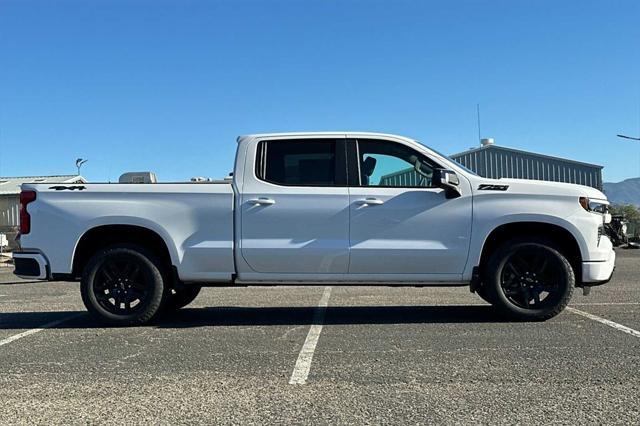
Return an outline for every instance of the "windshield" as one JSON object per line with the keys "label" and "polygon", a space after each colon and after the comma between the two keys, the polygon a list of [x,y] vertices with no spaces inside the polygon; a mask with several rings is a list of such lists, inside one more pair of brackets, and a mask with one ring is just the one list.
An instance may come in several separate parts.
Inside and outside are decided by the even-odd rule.
{"label": "windshield", "polygon": [[433,148],[429,146],[429,148],[425,145],[418,141],[415,141],[426,147],[440,156],[450,161],[451,162],[455,163],[456,166],[461,168],[467,172],[475,176],[479,176],[478,174],[457,161]]}

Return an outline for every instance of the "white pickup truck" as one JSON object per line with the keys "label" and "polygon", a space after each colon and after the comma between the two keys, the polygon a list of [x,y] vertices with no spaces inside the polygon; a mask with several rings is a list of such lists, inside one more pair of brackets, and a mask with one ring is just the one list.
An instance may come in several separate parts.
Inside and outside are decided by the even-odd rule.
{"label": "white pickup truck", "polygon": [[603,232],[603,225],[609,218],[606,196],[594,188],[563,183],[509,179],[494,180],[480,177],[443,155],[409,138],[384,134],[339,132],[266,134],[239,137],[233,180],[197,183],[136,184],[26,184],[22,186],[20,250],[14,253],[15,273],[20,277],[54,280],[80,280],[82,298],[89,312],[111,324],[143,324],[167,309],[177,309],[191,302],[203,286],[291,285],[467,286],[507,315],[524,320],[545,320],[561,312],[570,300],[574,287],[582,287],[586,294],[591,287],[610,281],[616,257],[610,241]]}

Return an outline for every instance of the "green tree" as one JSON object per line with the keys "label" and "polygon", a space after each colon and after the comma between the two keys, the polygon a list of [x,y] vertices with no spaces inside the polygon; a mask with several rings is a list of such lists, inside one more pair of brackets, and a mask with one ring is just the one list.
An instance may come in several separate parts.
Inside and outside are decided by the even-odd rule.
{"label": "green tree", "polygon": [[629,222],[628,233],[637,236],[640,234],[640,209],[633,205],[627,205],[614,205],[610,206],[610,213],[613,215],[623,215],[625,219]]}
{"label": "green tree", "polygon": [[616,215],[622,215],[630,222],[640,222],[640,209],[632,205],[626,204],[628,205],[614,205],[610,206],[610,210],[611,214]]}

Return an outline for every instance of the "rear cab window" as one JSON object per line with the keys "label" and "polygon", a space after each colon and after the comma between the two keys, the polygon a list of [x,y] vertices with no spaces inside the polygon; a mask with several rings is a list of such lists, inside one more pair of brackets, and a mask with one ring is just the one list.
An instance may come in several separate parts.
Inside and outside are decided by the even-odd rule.
{"label": "rear cab window", "polygon": [[287,186],[315,186],[319,187],[346,186],[346,166],[345,145],[343,140],[329,139],[288,139],[286,140],[274,140],[260,141],[257,145],[255,174],[258,179],[278,185]]}

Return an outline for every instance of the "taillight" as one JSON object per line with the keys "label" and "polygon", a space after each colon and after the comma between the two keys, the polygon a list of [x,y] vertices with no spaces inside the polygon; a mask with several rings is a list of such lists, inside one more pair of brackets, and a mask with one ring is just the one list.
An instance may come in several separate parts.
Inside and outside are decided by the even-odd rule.
{"label": "taillight", "polygon": [[30,233],[31,227],[31,219],[29,214],[27,210],[27,205],[32,202],[36,200],[36,191],[22,191],[20,195],[20,234],[23,235]]}

